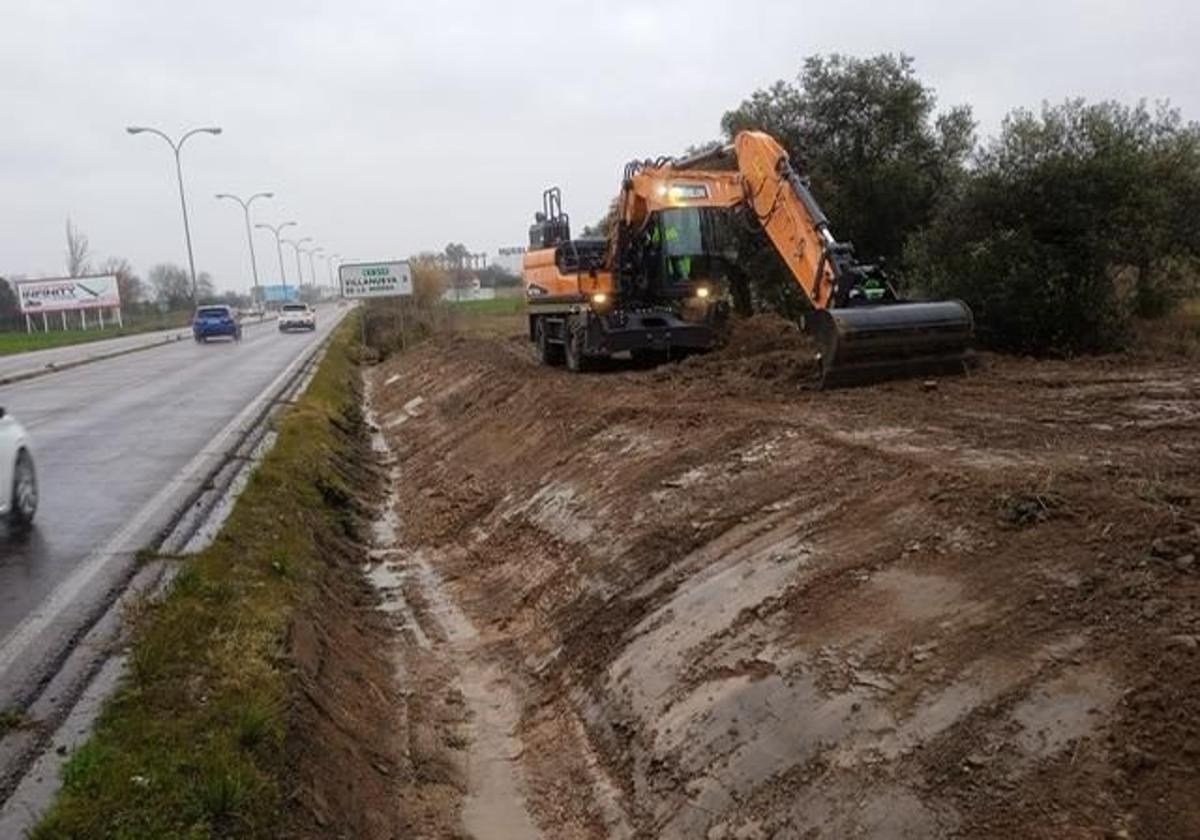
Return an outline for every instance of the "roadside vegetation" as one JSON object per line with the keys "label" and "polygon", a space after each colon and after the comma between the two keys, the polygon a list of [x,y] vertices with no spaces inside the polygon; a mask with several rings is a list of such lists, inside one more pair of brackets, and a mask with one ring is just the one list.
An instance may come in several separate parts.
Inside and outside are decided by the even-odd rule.
{"label": "roadside vegetation", "polygon": [[[743,129],[765,130],[778,138],[811,183],[839,239],[852,242],[864,262],[878,261],[903,293],[917,297],[961,297],[974,309],[981,344],[997,350],[1055,356],[1129,349],[1161,324],[1185,339],[1177,327],[1181,306],[1200,295],[1200,128],[1165,103],[1152,106],[1076,100],[1044,105],[1040,112],[1012,110],[996,136],[980,142],[969,104],[939,105],[935,91],[922,82],[910,57],[887,54],[867,58],[816,56],[806,59],[795,81],[782,80],[751,95],[722,119],[724,141]],[[748,224],[740,251],[746,292],[739,302],[743,311],[759,307],[796,315],[806,304],[763,236]]]}
{"label": "roadside vegetation", "polygon": [[361,425],[352,348],[359,327],[353,316],[336,331],[328,351],[308,389],[277,422],[277,443],[254,473],[220,535],[208,549],[187,559],[164,600],[146,607],[136,619],[126,678],[102,713],[93,736],[66,762],[59,799],[33,834],[33,838],[275,836],[281,833],[298,761],[289,748],[289,730],[297,703],[296,667],[288,652],[296,614],[317,609],[333,574],[330,545],[347,541],[354,527],[352,474],[339,467],[360,436]]}

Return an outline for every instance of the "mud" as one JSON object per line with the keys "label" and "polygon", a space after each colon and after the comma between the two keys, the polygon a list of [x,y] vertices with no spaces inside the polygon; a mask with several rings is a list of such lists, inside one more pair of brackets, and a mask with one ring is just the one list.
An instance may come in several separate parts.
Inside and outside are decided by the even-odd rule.
{"label": "mud", "polygon": [[1113,358],[1070,363],[990,358],[970,377],[829,392],[811,390],[811,351],[786,323],[759,320],[743,325],[726,351],[651,370],[613,369],[583,377],[537,366],[521,339],[441,338],[391,360],[373,371],[372,405],[394,489],[371,566],[396,631],[395,659],[416,782],[399,784],[412,832],[422,836],[667,837],[1200,837],[1200,500],[1200,372],[1184,363]]}

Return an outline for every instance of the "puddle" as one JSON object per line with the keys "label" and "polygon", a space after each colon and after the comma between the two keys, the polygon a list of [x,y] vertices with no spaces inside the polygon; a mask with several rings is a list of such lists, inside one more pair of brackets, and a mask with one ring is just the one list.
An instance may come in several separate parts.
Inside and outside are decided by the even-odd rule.
{"label": "puddle", "polygon": [[391,563],[381,563],[369,567],[366,573],[369,580],[379,593],[382,600],[380,608],[383,612],[397,616],[399,620],[401,628],[411,633],[416,644],[425,651],[432,648],[431,642],[403,594],[402,587],[408,576],[404,570],[395,568]]}
{"label": "puddle", "polygon": [[392,508],[396,500],[390,495],[378,518],[373,521],[371,526],[373,543],[381,548],[394,545],[399,536],[400,520],[398,515]]}

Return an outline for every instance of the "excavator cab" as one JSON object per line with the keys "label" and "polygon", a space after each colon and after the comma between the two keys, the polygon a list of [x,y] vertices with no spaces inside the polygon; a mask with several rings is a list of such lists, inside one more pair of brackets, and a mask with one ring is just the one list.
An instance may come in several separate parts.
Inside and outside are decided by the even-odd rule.
{"label": "excavator cab", "polygon": [[625,262],[625,266],[637,266],[623,273],[624,286],[631,297],[658,302],[693,298],[702,287],[712,299],[721,297],[726,287],[731,265],[735,264],[737,255],[730,211],[722,207],[689,206],[664,209],[650,213],[635,249],[641,252]]}

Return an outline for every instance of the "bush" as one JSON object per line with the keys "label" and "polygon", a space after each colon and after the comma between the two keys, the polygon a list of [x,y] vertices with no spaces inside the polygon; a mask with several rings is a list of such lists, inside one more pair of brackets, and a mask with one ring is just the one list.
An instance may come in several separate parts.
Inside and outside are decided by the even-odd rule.
{"label": "bush", "polygon": [[1043,109],[1040,116],[1020,109],[1007,116],[1000,135],[978,154],[974,172],[946,197],[932,224],[908,242],[904,256],[922,292],[931,297],[960,297],[973,307],[982,341],[997,349],[1056,355],[1110,351],[1127,344],[1135,317],[1162,316],[1195,287],[1196,266],[1200,253],[1200,129],[1194,124],[1184,125],[1175,110],[1075,101]]}

